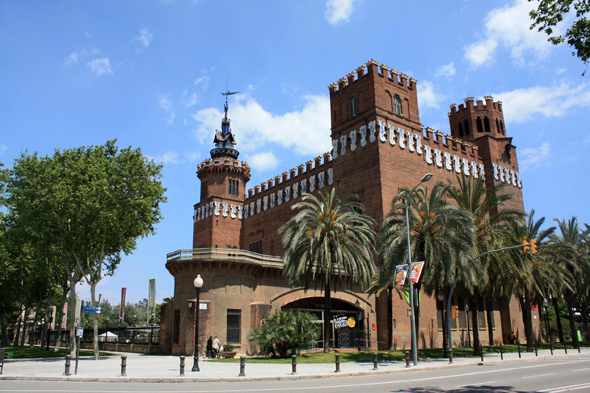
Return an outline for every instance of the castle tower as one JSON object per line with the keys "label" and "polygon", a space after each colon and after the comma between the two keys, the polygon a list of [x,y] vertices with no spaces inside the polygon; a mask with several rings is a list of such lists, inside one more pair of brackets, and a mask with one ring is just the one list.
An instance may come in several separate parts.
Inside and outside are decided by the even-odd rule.
{"label": "castle tower", "polygon": [[211,158],[199,164],[197,174],[201,182],[201,191],[200,202],[194,206],[194,225],[193,248],[238,248],[240,244],[241,220],[245,186],[250,178],[250,169],[246,163],[238,161],[239,152],[235,148],[236,142],[230,127],[230,121],[228,117],[228,107],[227,96],[237,93],[221,93],[226,96],[225,115],[221,123],[221,131],[216,131],[213,142],[215,146],[210,152]]}
{"label": "castle tower", "polygon": [[516,154],[516,148],[512,143],[513,138],[506,136],[502,106],[502,101],[493,102],[493,96],[485,96],[485,103],[479,99],[475,104],[473,97],[465,97],[465,105],[461,104],[457,107],[456,103],[450,106],[449,119],[451,133],[453,137],[474,143],[479,149],[479,153],[486,170],[486,187],[489,189],[502,182],[514,187],[508,187],[509,192],[513,194],[513,198],[507,203],[506,207],[523,210],[522,185]]}

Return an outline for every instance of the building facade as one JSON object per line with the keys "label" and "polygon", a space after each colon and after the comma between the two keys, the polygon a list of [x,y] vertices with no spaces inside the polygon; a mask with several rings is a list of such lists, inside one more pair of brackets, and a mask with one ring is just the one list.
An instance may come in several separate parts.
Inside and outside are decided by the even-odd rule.
{"label": "building facade", "polygon": [[[334,187],[343,187],[343,194],[356,193],[365,207],[365,212],[380,224],[391,208],[391,202],[401,188],[412,188],[428,171],[434,175],[430,183],[454,181],[461,175],[484,179],[488,188],[503,182],[513,197],[506,207],[524,210],[516,152],[511,137],[506,136],[502,105],[486,95],[485,102],[466,97],[464,105],[451,105],[449,116],[451,136],[421,126],[419,113],[416,80],[372,60],[329,86],[332,150],[245,191],[251,172],[246,162],[240,162],[228,116],[227,96],[221,131],[216,132],[210,158],[198,165],[198,177],[201,182],[200,200],[194,207],[193,248],[168,253],[166,267],[175,279],[174,302],[164,307],[162,313],[161,352],[175,354],[191,354],[194,348],[195,292],[193,281],[198,273],[205,279],[200,298],[199,345],[202,353],[207,337],[218,335],[221,341],[233,343],[241,353],[253,354],[257,349],[247,341],[248,330],[259,325],[260,321],[276,310],[295,309],[308,311],[317,316],[318,324],[323,320],[323,292],[290,287],[282,276],[281,239],[277,229],[294,214],[290,207],[301,198],[302,193],[314,193]],[[340,347],[361,345],[372,348],[410,348],[410,310],[407,301],[385,291],[378,297],[368,295],[357,285],[336,288],[332,296],[332,316],[355,317],[356,327],[333,330],[333,346]],[[489,342],[488,329],[492,329],[494,342],[507,342],[511,331],[524,336],[520,304],[516,299],[495,299],[491,301],[493,317],[490,325],[484,311],[479,311],[480,338],[485,345]],[[422,295],[419,302],[419,347],[442,347],[442,301]],[[469,322],[463,300],[457,297],[452,302],[459,307],[459,318],[453,322],[453,338],[456,345],[468,343]],[[538,318],[534,329],[538,333]]]}

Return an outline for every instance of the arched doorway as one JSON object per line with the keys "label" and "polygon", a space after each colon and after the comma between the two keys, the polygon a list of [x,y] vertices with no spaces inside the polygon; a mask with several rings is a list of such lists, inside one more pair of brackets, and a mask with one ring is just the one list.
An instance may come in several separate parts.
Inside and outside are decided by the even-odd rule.
{"label": "arched doorway", "polygon": [[[367,348],[370,344],[367,340],[367,325],[364,314],[359,301],[355,304],[336,298],[331,298],[331,325],[330,348]],[[323,335],[324,311],[324,297],[309,297],[295,300],[282,306],[280,310],[296,310],[310,313],[315,316],[315,321],[320,327]],[[322,336],[321,341],[325,340]]]}

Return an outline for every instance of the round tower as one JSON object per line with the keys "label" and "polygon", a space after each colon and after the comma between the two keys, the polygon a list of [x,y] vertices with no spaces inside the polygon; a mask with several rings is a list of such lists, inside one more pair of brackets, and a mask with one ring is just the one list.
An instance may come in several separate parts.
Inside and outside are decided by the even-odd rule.
{"label": "round tower", "polygon": [[216,131],[213,142],[215,146],[210,152],[211,158],[204,161],[198,165],[197,175],[201,182],[201,189],[200,202],[194,206],[194,225],[193,248],[238,248],[240,243],[240,235],[243,204],[245,197],[245,187],[250,178],[250,169],[246,162],[238,162],[239,151],[235,149],[236,142],[230,126],[227,97],[235,93],[221,93],[226,96],[225,115],[221,123],[221,131]]}

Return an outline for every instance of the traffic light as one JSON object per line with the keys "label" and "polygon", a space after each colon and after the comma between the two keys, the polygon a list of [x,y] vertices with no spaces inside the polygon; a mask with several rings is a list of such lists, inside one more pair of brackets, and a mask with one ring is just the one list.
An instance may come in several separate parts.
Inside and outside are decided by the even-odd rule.
{"label": "traffic light", "polygon": [[529,241],[525,238],[522,244],[524,244],[524,255],[529,255],[530,253]]}
{"label": "traffic light", "polygon": [[458,306],[451,306],[451,319],[455,320],[456,319],[458,318],[459,314]]}
{"label": "traffic light", "polygon": [[531,254],[535,254],[537,253],[537,249],[536,240],[532,240],[530,241],[531,247]]}

